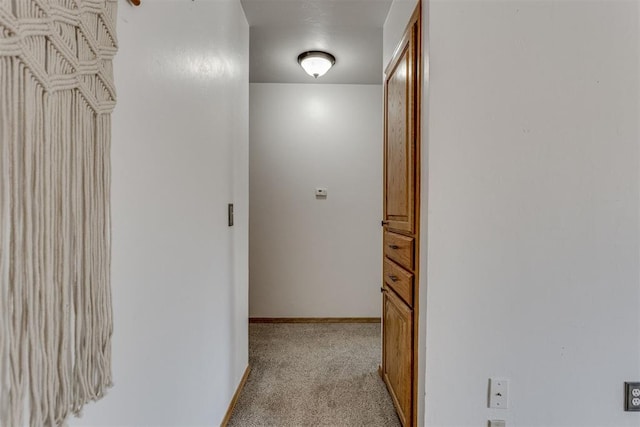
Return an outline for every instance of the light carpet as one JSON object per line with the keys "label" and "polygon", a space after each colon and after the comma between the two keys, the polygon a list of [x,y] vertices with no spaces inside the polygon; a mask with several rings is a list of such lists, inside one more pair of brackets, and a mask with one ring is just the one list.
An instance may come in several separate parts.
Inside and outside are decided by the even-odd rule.
{"label": "light carpet", "polygon": [[400,426],[390,397],[377,371],[381,356],[381,333],[380,324],[251,324],[249,328],[249,360],[252,370],[244,389],[240,396],[229,425],[235,427],[267,426]]}

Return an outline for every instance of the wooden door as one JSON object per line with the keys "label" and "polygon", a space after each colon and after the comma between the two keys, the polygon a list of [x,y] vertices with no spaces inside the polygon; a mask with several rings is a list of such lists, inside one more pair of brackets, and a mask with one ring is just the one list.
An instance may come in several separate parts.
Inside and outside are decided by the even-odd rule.
{"label": "wooden door", "polygon": [[403,38],[386,70],[385,85],[384,195],[383,242],[383,313],[382,317],[383,343],[381,374],[391,396],[403,427],[415,426],[417,422],[418,297],[419,202],[420,78],[421,45],[420,38],[420,2],[411,19]]}
{"label": "wooden door", "polygon": [[397,297],[393,291],[387,288],[383,293],[383,319],[385,331],[383,338],[383,364],[384,381],[386,382],[397,412],[403,426],[411,425],[413,406],[412,398],[413,332],[413,319],[412,310],[401,300]]}
{"label": "wooden door", "polygon": [[387,71],[385,86],[385,172],[384,199],[384,220],[388,228],[411,233],[415,231],[415,181],[416,128],[416,110],[415,106],[416,96],[416,36],[415,31],[410,31],[405,36],[398,50]]}

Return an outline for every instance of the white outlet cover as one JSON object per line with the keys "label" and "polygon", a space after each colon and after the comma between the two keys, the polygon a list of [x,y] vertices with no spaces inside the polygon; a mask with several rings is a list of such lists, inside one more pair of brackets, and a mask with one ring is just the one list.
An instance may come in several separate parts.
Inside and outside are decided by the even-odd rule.
{"label": "white outlet cover", "polygon": [[625,411],[629,411],[640,412],[640,382],[625,382]]}
{"label": "white outlet cover", "polygon": [[500,409],[508,409],[509,405],[508,395],[509,389],[509,380],[501,378],[490,378],[489,383],[489,408]]}

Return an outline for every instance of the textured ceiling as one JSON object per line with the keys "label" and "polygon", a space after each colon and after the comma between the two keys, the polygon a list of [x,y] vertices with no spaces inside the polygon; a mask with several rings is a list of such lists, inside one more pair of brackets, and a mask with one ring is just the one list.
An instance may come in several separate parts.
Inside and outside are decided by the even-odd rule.
{"label": "textured ceiling", "polygon": [[[307,83],[382,84],[382,28],[391,4],[391,0],[241,0],[250,27],[250,81],[267,83]],[[336,65],[324,76],[316,80],[306,74],[297,63],[297,57],[300,53],[309,50],[324,50],[336,56]]]}

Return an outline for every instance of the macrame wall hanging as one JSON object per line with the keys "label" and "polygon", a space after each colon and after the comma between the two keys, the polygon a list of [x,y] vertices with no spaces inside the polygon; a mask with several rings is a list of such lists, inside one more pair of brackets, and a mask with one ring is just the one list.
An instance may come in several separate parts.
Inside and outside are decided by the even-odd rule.
{"label": "macrame wall hanging", "polygon": [[115,105],[112,64],[117,48],[115,29],[117,2],[113,0],[0,0],[0,424],[4,427],[30,425],[34,427],[62,425],[69,414],[79,412],[85,403],[100,398],[111,384],[110,366],[112,319],[110,284],[110,115]]}

